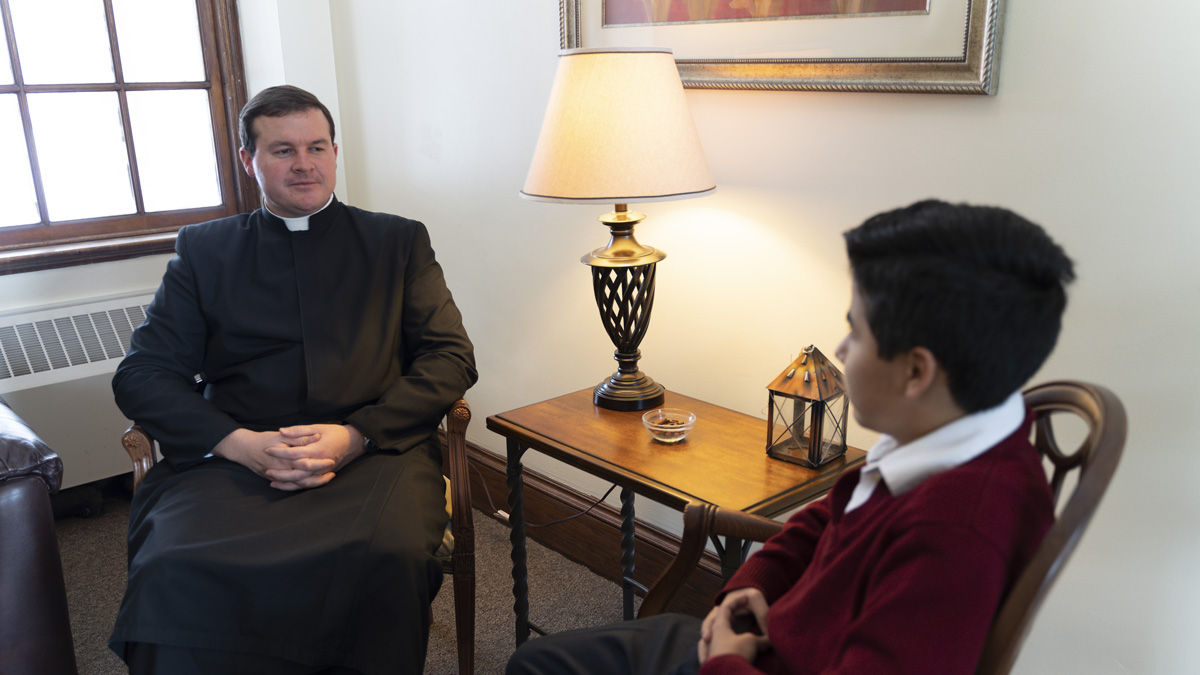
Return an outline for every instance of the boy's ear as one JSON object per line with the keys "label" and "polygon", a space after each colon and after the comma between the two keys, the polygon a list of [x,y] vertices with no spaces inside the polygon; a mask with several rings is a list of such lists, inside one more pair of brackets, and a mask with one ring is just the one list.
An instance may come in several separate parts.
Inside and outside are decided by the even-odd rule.
{"label": "boy's ear", "polygon": [[905,357],[905,397],[911,399],[918,399],[930,390],[938,379],[940,364],[930,350],[924,347],[914,347],[908,351]]}

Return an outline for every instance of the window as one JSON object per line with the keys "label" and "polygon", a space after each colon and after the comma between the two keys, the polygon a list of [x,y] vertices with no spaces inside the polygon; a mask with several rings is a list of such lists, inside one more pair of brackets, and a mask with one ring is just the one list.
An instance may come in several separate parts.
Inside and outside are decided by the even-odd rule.
{"label": "window", "polygon": [[125,258],[171,250],[175,231],[181,226],[237,213],[254,201],[254,187],[239,168],[236,116],[245,100],[235,0],[0,0],[4,31],[0,35],[0,145],[6,154],[0,168],[5,203],[0,212],[0,274]]}

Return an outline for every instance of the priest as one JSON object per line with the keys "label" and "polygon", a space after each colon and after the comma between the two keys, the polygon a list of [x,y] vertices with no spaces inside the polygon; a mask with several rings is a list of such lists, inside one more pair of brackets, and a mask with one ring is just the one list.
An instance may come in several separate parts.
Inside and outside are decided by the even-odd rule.
{"label": "priest", "polygon": [[430,604],[441,583],[441,565],[434,556],[447,520],[436,428],[445,412],[477,379],[473,349],[422,222],[344,205],[333,195],[338,148],[331,113],[315,96],[293,86],[264,89],[247,104],[240,115],[241,161],[263,192],[262,209],[181,229],[159,290],[112,381],[117,403],[124,413],[159,440],[164,460],[150,470],[132,501],[128,542],[129,580],[109,646],[129,664],[131,673],[363,673],[422,673],[430,622]]}

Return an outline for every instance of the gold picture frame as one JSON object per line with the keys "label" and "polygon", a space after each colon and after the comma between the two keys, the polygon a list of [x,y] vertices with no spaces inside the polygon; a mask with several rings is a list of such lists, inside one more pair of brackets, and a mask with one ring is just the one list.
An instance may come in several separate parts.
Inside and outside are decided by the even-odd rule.
{"label": "gold picture frame", "polygon": [[[706,89],[792,90],[807,91],[926,93],[991,95],[996,92],[1003,0],[966,0],[961,7],[961,53],[956,55],[922,56],[840,56],[836,58],[748,58],[735,55],[688,59],[676,48],[677,63],[684,87]],[[599,26],[584,26],[585,21],[596,23],[596,9],[605,0],[560,0],[560,46],[565,49],[605,46],[673,46],[668,44],[587,44],[584,35]],[[806,31],[819,33],[823,25],[842,28],[845,23],[861,19],[819,18],[793,22],[794,26],[804,25]],[[956,45],[958,24],[942,32],[956,31],[941,37]],[[736,26],[725,31],[736,36],[739,29],[750,36],[746,30]],[[672,26],[673,31],[690,30],[691,25]],[[697,30],[713,24],[696,24]],[[753,51],[751,45],[741,52]]]}

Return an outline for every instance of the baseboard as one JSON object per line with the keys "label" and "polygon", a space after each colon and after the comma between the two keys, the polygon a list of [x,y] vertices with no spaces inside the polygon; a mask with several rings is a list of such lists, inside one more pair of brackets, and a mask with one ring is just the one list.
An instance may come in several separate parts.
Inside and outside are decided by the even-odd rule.
{"label": "baseboard", "polygon": [[[597,499],[525,468],[523,472],[524,508],[528,537],[618,584],[622,579],[620,516],[618,510],[602,502],[583,516],[545,527],[531,527],[530,524],[548,523],[586,511]],[[471,476],[472,505],[482,514],[502,520],[492,512],[489,502],[497,509],[507,510],[507,479],[505,458],[468,443],[468,460],[472,467]],[[680,538],[638,520],[634,580],[649,587],[670,563],[679,547]],[[673,603],[671,610],[702,616],[712,608],[712,601],[722,584],[719,560],[711,552],[707,552]]]}

